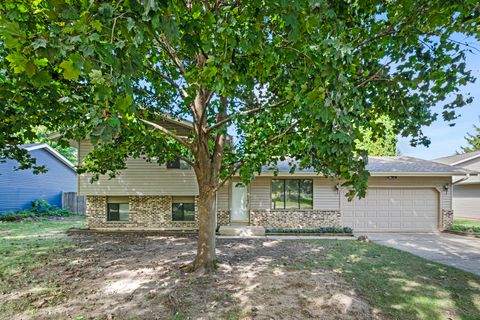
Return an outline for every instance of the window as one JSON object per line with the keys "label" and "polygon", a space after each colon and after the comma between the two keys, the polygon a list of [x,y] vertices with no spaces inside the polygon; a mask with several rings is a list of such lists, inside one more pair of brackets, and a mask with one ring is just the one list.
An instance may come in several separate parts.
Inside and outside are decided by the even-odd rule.
{"label": "window", "polygon": [[107,221],[129,221],[129,201],[128,197],[108,197],[107,202]]}
{"label": "window", "polygon": [[179,158],[176,158],[176,159],[168,161],[166,165],[168,169],[190,169],[190,165],[184,161]]}
{"label": "window", "polygon": [[271,194],[272,202],[272,209],[313,209],[313,180],[309,179],[273,179],[272,182]]}
{"label": "window", "polygon": [[172,221],[195,221],[195,208],[194,197],[172,197]]}

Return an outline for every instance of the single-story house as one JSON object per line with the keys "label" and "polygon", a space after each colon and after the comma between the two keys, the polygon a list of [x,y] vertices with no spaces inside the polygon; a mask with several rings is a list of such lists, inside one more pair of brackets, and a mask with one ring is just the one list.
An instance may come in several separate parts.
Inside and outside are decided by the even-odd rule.
{"label": "single-story house", "polygon": [[[266,169],[246,186],[235,178],[218,190],[216,198],[217,225],[240,224],[278,228],[311,228],[337,226],[350,226],[356,231],[419,232],[442,230],[452,222],[452,177],[463,177],[476,172],[421,159],[401,157],[371,157],[367,166],[371,173],[366,198],[348,201],[339,179],[325,178],[310,170],[300,170],[291,175],[288,163],[279,163],[279,172],[277,176]],[[106,176],[91,184],[89,174],[79,175],[79,194],[87,197],[87,223],[89,228],[103,230],[126,229],[148,230],[157,229],[195,229],[197,225],[196,200],[198,189],[194,171],[179,161],[160,166],[156,163],[149,163],[142,159],[128,159],[126,168],[114,180]],[[88,141],[79,141],[79,164],[92,147]],[[172,127],[178,126],[176,131],[189,130],[184,122],[171,122]]]}
{"label": "single-story house", "polygon": [[20,147],[28,151],[31,156],[36,159],[38,165],[44,165],[48,171],[46,173],[34,174],[32,169],[20,170],[14,170],[20,164],[13,160],[6,160],[0,163],[0,213],[31,208],[32,201],[43,199],[51,204],[61,208],[62,204],[62,192],[77,192],[77,175],[72,163],[55,150],[46,144],[29,144],[20,146]]}
{"label": "single-story house", "polygon": [[[476,176],[469,176],[465,177],[457,177],[453,182],[452,207],[455,213],[455,217],[472,218],[480,219],[480,177]],[[473,152],[460,154],[435,159],[434,161],[453,166],[470,170],[480,171],[480,151]]]}

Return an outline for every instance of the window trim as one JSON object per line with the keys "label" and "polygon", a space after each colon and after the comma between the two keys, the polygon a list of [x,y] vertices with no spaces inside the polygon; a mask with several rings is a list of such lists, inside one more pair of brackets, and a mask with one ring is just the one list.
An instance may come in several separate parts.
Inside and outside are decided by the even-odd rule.
{"label": "window trim", "polygon": [[[270,180],[270,210],[286,211],[303,210],[314,210],[314,179],[308,178],[275,178]],[[312,197],[311,208],[301,208],[300,195],[301,195],[300,188],[300,182],[299,185],[299,193],[298,207],[292,208],[286,208],[286,181],[289,180],[305,181],[306,180],[311,181],[312,187]],[[273,191],[273,181],[276,180],[283,181],[284,208],[274,208],[273,205],[273,197],[272,199]]]}

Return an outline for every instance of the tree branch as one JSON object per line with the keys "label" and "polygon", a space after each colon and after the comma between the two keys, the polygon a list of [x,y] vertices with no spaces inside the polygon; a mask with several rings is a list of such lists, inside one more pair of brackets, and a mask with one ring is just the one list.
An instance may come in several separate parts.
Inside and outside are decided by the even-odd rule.
{"label": "tree branch", "polygon": [[172,138],[181,144],[189,148],[191,147],[190,143],[188,143],[185,139],[180,136],[177,135],[171,131],[162,126],[158,124],[144,119],[141,119],[139,120],[145,124],[149,125],[158,130],[162,132],[166,135]]}
{"label": "tree branch", "polygon": [[151,71],[152,71],[158,74],[159,76],[178,89],[182,97],[186,98],[189,96],[185,89],[180,85],[176,83],[173,79],[159,70],[158,70],[149,62],[150,67]]}
{"label": "tree branch", "polygon": [[288,101],[285,100],[281,100],[267,107],[261,107],[255,108],[231,115],[230,116],[219,121],[215,124],[209,128],[207,129],[207,133],[219,128],[224,125],[232,121],[234,117],[239,116],[248,116],[255,113],[282,106],[283,105]]}
{"label": "tree branch", "polygon": [[[226,177],[221,181],[215,189],[215,192],[227,182],[245,163],[245,159],[242,159],[234,165],[230,173],[228,173]],[[279,134],[271,138],[267,141],[265,145],[268,145],[280,139],[285,136],[298,125],[299,121],[294,121],[293,123],[282,132]]]}
{"label": "tree branch", "polygon": [[175,52],[175,51],[166,38],[162,35],[155,37],[157,41],[166,51],[171,58],[172,60],[179,69],[181,74],[184,75],[187,73],[185,68],[182,62],[178,57]]}

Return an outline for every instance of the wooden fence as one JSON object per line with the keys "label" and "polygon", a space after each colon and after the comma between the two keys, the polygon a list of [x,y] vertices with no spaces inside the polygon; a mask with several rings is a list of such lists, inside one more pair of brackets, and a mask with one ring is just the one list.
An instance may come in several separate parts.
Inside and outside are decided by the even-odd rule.
{"label": "wooden fence", "polygon": [[62,208],[64,209],[68,209],[70,212],[78,214],[85,214],[85,204],[86,200],[85,196],[77,196],[77,192],[63,192],[62,195]]}

